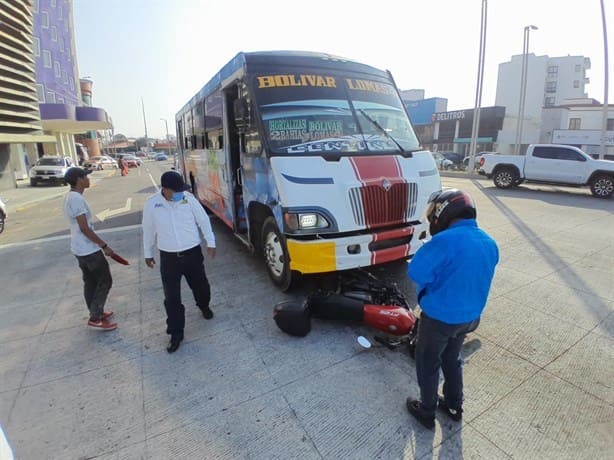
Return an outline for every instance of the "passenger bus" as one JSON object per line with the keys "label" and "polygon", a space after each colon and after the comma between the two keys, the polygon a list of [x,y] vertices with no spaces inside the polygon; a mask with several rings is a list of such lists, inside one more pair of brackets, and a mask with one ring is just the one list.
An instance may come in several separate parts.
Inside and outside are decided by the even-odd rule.
{"label": "passenger bus", "polygon": [[364,64],[322,53],[290,51],[240,52],[217,73],[175,116],[180,150],[180,167],[194,194],[205,207],[231,229],[237,237],[263,258],[273,283],[285,291],[297,274],[323,273],[369,266],[411,257],[427,237],[428,225],[422,216],[429,200],[441,187],[440,176],[431,154],[421,149],[391,73]]}

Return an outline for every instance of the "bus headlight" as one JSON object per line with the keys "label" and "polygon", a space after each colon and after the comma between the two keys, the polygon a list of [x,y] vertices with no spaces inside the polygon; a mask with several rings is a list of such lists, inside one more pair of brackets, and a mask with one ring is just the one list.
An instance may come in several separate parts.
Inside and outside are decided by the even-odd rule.
{"label": "bus headlight", "polygon": [[284,219],[287,229],[291,231],[315,229],[320,229],[327,228],[331,225],[325,217],[318,213],[285,213]]}

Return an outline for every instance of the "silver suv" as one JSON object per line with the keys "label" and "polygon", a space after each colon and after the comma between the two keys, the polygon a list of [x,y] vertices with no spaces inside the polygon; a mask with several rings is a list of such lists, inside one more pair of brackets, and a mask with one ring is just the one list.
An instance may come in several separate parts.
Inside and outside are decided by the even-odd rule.
{"label": "silver suv", "polygon": [[31,186],[35,186],[39,183],[59,183],[66,185],[64,178],[67,169],[73,165],[71,159],[67,157],[53,156],[42,156],[29,171],[30,183]]}

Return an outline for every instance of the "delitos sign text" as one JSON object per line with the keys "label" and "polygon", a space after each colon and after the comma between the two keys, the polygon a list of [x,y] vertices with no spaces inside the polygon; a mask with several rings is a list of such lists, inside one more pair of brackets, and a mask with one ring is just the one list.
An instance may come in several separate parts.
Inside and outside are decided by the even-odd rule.
{"label": "delitos sign text", "polygon": [[446,121],[450,121],[461,120],[465,118],[466,111],[455,111],[453,112],[446,112],[434,113],[432,116],[432,121],[435,122]]}

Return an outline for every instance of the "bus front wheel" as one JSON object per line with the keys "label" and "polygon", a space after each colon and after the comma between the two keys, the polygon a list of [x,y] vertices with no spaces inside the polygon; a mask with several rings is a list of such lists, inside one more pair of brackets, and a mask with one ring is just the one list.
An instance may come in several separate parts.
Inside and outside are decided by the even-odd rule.
{"label": "bus front wheel", "polygon": [[273,217],[269,217],[263,222],[262,233],[262,249],[265,263],[270,277],[274,284],[280,288],[284,292],[288,290],[291,284],[292,278],[288,253],[284,238],[281,234]]}

